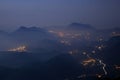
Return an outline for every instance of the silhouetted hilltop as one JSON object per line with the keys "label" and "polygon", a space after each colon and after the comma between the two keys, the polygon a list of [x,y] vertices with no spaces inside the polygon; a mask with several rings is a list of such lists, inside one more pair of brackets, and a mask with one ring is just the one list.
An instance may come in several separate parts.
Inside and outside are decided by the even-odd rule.
{"label": "silhouetted hilltop", "polygon": [[77,23],[72,23],[67,27],[71,29],[75,29],[78,30],[76,29],[80,30],[93,29],[94,29],[91,25],[87,24]]}
{"label": "silhouetted hilltop", "polygon": [[20,27],[20,28],[15,31],[43,31],[41,32],[45,31],[45,29],[37,27],[28,27],[30,28],[23,26]]}
{"label": "silhouetted hilltop", "polygon": [[43,28],[31,27],[30,28],[24,27],[20,27],[20,28],[11,33],[11,35],[10,35],[12,38],[26,41],[27,40],[28,41],[29,40],[33,40],[31,41],[36,40],[37,40],[45,38],[47,38],[49,35],[46,30],[42,29]]}
{"label": "silhouetted hilltop", "polygon": [[42,28],[35,27],[31,27],[27,28],[27,27],[22,26],[16,30],[11,34],[19,36],[23,35],[22,36],[26,35],[27,36],[32,35],[30,36],[35,35],[37,36],[38,35],[45,35],[46,37],[47,32],[48,31]]}

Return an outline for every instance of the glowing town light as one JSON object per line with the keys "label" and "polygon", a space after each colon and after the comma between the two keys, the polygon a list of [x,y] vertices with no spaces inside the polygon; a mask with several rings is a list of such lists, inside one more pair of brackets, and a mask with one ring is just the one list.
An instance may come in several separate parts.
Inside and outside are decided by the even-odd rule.
{"label": "glowing town light", "polygon": [[96,52],[97,51],[93,51],[91,52],[95,54]]}
{"label": "glowing town light", "polygon": [[68,53],[72,55],[74,53],[72,51],[68,51],[70,52]]}
{"label": "glowing town light", "polygon": [[120,36],[120,33],[114,32],[112,32],[112,36],[114,37],[115,36]]}
{"label": "glowing town light", "polygon": [[26,46],[21,46],[16,48],[10,49],[7,51],[18,52],[26,52],[27,51]]}
{"label": "glowing town light", "polygon": [[88,53],[84,52],[82,53],[85,55]]}
{"label": "glowing town light", "polygon": [[89,56],[90,55],[86,53],[88,52],[84,52],[81,54],[85,55],[89,58],[92,58]]}
{"label": "glowing town light", "polygon": [[95,54],[96,52],[97,51],[93,51],[91,52]]}
{"label": "glowing town light", "polygon": [[97,74],[95,75],[99,78],[103,77],[101,76],[103,75]]}
{"label": "glowing town light", "polygon": [[64,37],[64,33],[62,32],[58,32],[58,34],[60,37]]}
{"label": "glowing town light", "polygon": [[82,63],[85,67],[86,66],[90,64],[94,65],[96,62],[96,60],[92,58],[90,58],[88,59],[83,61]]}
{"label": "glowing town light", "polygon": [[115,64],[115,69],[120,70],[120,66],[116,65]]}
{"label": "glowing town light", "polygon": [[100,46],[97,48],[100,50],[102,50],[102,47]]}

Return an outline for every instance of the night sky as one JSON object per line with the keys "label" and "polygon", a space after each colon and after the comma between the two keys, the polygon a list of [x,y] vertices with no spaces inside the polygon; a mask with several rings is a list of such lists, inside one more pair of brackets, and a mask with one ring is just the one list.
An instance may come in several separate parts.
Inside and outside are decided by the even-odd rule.
{"label": "night sky", "polygon": [[40,27],[56,25],[65,25],[69,24],[73,22],[77,22],[90,24],[95,27],[98,28],[120,27],[120,0],[0,0],[0,29],[14,29],[20,26],[40,26]]}

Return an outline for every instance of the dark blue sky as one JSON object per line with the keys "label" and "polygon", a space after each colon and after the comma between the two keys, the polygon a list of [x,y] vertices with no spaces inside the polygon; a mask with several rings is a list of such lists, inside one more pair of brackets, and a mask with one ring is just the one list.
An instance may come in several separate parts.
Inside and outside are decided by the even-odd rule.
{"label": "dark blue sky", "polygon": [[27,26],[42,26],[61,25],[66,25],[73,22],[78,22],[90,24],[98,28],[102,28],[115,27],[120,27],[120,0],[0,0],[0,29],[13,29],[18,27],[22,25]]}

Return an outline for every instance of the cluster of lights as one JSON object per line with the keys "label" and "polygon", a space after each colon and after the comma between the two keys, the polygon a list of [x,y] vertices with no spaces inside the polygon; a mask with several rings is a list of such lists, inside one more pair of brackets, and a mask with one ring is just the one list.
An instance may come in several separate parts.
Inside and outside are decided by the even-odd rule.
{"label": "cluster of lights", "polygon": [[120,36],[120,33],[114,32],[112,32],[112,36]]}
{"label": "cluster of lights", "polygon": [[115,64],[115,69],[120,70],[120,66],[116,65]]}
{"label": "cluster of lights", "polygon": [[27,51],[26,46],[21,46],[16,48],[10,49],[7,51],[18,52],[26,52]]}
{"label": "cluster of lights", "polygon": [[72,39],[76,39],[80,40],[82,38],[88,40],[90,39],[91,34],[88,32],[84,34],[81,33],[83,32],[75,33],[67,32],[61,31],[49,30],[49,32],[54,34],[61,38],[67,38]]}
{"label": "cluster of lights", "polygon": [[72,78],[70,79],[66,78],[63,80],[76,80],[77,77],[77,80],[82,79],[83,80],[83,79],[87,80],[84,78],[89,77],[93,77],[94,76],[100,79],[101,77],[102,79],[103,74],[81,74],[81,75],[74,77],[76,78]]}
{"label": "cluster of lights", "polygon": [[[88,57],[88,59],[83,61],[82,63],[85,67],[86,66],[90,64],[92,64],[93,67],[97,61],[98,61],[101,66],[102,64],[102,68],[104,72],[104,75],[107,75],[106,65],[102,60],[98,59],[91,58],[87,53],[88,52],[84,52],[82,53]],[[95,51],[91,51],[94,53],[95,53]],[[102,46],[103,46],[103,45],[102,44]],[[98,48],[99,48],[99,47],[98,46]],[[101,49],[100,48],[100,50],[101,50]]]}
{"label": "cluster of lights", "polygon": [[[71,45],[70,40],[71,40],[75,39],[73,40],[79,39],[77,40],[83,39],[88,40],[92,39],[91,36],[91,34],[89,33],[84,34],[80,33],[72,33],[68,32],[68,33],[60,31],[56,32],[54,31],[50,31],[50,32],[55,34],[61,38],[63,40],[59,41],[63,44],[67,45]],[[100,78],[104,75],[107,75],[108,74],[106,68],[107,65],[100,59],[96,58],[94,58],[90,57],[88,53],[86,52],[88,51],[84,51],[83,53],[82,51],[82,54],[87,56],[87,59],[82,61],[81,63],[84,67],[85,66],[91,65],[89,66],[93,65],[92,66],[96,65],[96,63],[102,66],[102,67],[99,68],[101,69],[105,72],[104,73],[103,75],[99,74],[94,74],[94,76],[98,76],[96,77]],[[93,48],[96,48],[89,53],[91,53],[96,54],[98,50],[99,51],[102,51],[105,47],[105,46],[101,44],[99,45],[98,45]],[[79,53],[78,50],[70,50],[68,53],[72,55]],[[97,41],[100,42],[101,42],[105,39],[101,34],[98,38],[97,36]],[[119,35],[120,37],[120,33],[114,32],[112,32],[113,37],[114,36],[118,36]],[[120,70],[120,66],[116,65],[115,64],[115,69],[118,70]],[[83,75],[78,76],[78,78],[82,78],[87,76],[85,74]],[[69,41],[67,41],[68,38]],[[67,78],[66,80],[68,80]]]}
{"label": "cluster of lights", "polygon": [[90,58],[88,59],[83,61],[82,63],[85,67],[86,66],[90,64],[94,65],[96,62],[96,60],[92,58]]}
{"label": "cluster of lights", "polygon": [[58,32],[51,30],[49,30],[49,32],[57,35],[60,37],[64,37],[64,33],[62,32]]}

